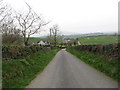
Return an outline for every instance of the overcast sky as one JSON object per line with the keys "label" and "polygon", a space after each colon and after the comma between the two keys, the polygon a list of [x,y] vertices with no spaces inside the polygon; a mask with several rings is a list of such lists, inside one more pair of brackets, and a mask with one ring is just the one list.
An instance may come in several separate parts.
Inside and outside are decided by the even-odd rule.
{"label": "overcast sky", "polygon": [[27,2],[37,14],[41,14],[45,19],[47,21],[51,21],[51,22],[47,27],[43,33],[42,31],[42,35],[48,32],[48,28],[52,26],[54,24],[58,24],[60,28],[60,32],[61,30],[63,34],[75,34],[86,33],[103,32],[117,32],[118,30],[118,1],[120,0],[4,0],[8,3],[15,9],[17,10],[21,10],[23,11],[27,7],[24,2]]}

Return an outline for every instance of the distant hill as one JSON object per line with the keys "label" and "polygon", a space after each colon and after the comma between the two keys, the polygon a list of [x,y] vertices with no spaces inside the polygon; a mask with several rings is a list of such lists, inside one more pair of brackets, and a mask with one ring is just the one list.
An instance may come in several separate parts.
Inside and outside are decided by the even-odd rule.
{"label": "distant hill", "polygon": [[80,34],[68,35],[64,35],[64,38],[73,38],[86,37],[94,36],[98,36],[111,35],[116,35],[116,33],[90,33],[86,34]]}

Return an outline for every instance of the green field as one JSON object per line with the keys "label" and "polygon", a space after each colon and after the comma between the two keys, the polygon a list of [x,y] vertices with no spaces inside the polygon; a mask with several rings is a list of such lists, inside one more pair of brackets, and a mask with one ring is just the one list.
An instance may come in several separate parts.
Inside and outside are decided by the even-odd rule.
{"label": "green field", "polygon": [[39,38],[31,37],[29,40],[29,42],[37,42],[41,40],[46,40],[46,38]]}
{"label": "green field", "polygon": [[118,36],[113,35],[115,36],[110,35],[106,36],[108,35],[104,36],[96,36],[84,37],[80,37],[79,40],[81,43],[82,44],[86,44],[84,45],[91,44],[89,45],[94,44],[107,44],[118,43]]}
{"label": "green field", "polygon": [[[118,36],[112,35],[104,35],[100,36],[95,36],[83,37],[79,37],[79,40],[81,44],[87,45],[90,44],[88,45],[95,44],[107,44],[118,43]],[[41,40],[47,40],[47,38],[33,38],[32,36],[29,40],[29,42],[37,42]],[[68,36],[68,38],[69,38],[69,37]]]}

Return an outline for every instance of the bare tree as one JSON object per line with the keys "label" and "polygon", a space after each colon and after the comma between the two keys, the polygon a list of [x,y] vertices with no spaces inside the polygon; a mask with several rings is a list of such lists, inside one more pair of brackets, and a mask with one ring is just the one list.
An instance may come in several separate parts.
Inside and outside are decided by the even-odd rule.
{"label": "bare tree", "polygon": [[10,9],[10,6],[8,10],[8,6],[3,3],[3,0],[0,0],[0,23],[4,20],[8,13],[6,12],[10,11],[11,7]]}
{"label": "bare tree", "polygon": [[[6,30],[7,31],[7,29],[5,29],[6,26],[7,28],[9,24],[12,25],[10,24],[11,22],[11,21],[13,18],[11,20],[10,16],[11,18],[11,8],[7,5],[4,3],[3,4],[3,0],[0,0],[0,30],[1,32],[0,33],[2,33]],[[9,19],[10,17],[10,21]],[[13,21],[12,20],[12,22],[13,22]]]}
{"label": "bare tree", "polygon": [[52,25],[54,26],[50,28],[50,37],[49,37],[51,41],[54,41],[52,42],[56,48],[57,43],[58,35],[59,30],[58,25]]}
{"label": "bare tree", "polygon": [[19,33],[20,30],[16,28],[14,21],[14,16],[13,18],[11,7],[7,5],[7,4],[2,1],[4,0],[0,0],[0,35],[2,39],[2,43],[5,44],[9,44],[9,45],[14,43],[14,42],[18,43],[18,41],[20,38],[19,39],[20,35],[20,31]]}
{"label": "bare tree", "polygon": [[16,25],[12,22],[14,22],[14,16],[13,18],[11,8],[6,5],[5,5],[1,2],[4,0],[0,0],[0,28],[2,32],[2,34],[6,34],[6,35],[11,33],[11,30],[10,29],[15,27],[12,26]]}
{"label": "bare tree", "polygon": [[27,45],[28,45],[28,41],[31,35],[36,34],[34,33],[38,33],[42,26],[46,25],[47,24],[49,23],[45,23],[40,16],[39,16],[32,10],[30,6],[28,6],[28,12],[25,14],[18,13],[16,17],[17,20],[19,24],[20,29],[24,39],[24,44]]}
{"label": "bare tree", "polygon": [[12,18],[10,17],[12,16],[7,15],[7,17],[2,21],[1,26],[2,34],[5,34],[7,37],[8,34],[12,34],[13,30],[14,26],[15,28],[13,21],[14,23],[14,19]]}
{"label": "bare tree", "polygon": [[18,29],[17,28],[14,22],[14,18],[12,17],[10,16],[12,15],[7,15],[7,17],[2,21],[1,26],[2,36],[2,40],[3,44],[18,44],[19,43],[20,44],[21,35],[20,34],[20,30]]}
{"label": "bare tree", "polygon": [[5,7],[2,6],[2,1],[4,0],[0,0],[0,16],[3,14]]}

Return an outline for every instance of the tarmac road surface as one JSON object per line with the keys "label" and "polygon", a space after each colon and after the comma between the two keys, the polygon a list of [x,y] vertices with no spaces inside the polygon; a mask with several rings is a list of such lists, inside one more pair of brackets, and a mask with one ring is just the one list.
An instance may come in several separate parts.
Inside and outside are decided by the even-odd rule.
{"label": "tarmac road surface", "polygon": [[112,79],[100,72],[91,67],[80,60],[71,54],[64,50],[60,50],[56,55],[52,61],[50,63],[43,71],[43,72],[38,75],[26,88],[118,88],[118,83]]}

